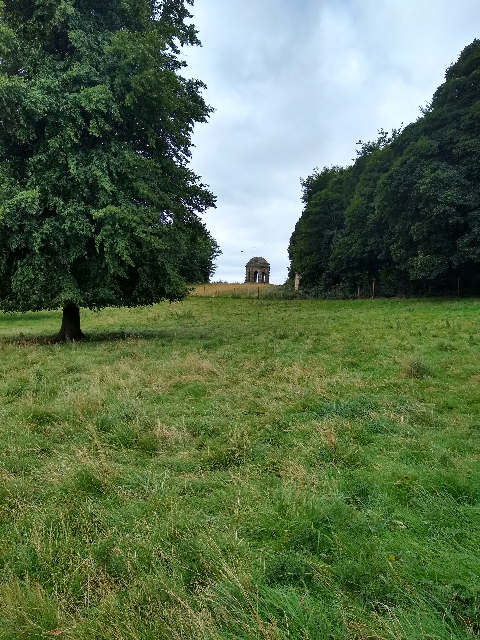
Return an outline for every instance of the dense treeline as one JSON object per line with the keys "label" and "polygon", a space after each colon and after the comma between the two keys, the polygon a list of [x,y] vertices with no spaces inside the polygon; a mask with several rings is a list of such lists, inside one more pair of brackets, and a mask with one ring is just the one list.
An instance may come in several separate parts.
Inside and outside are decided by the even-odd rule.
{"label": "dense treeline", "polygon": [[371,293],[373,280],[379,295],[480,294],[480,40],[476,40],[463,50],[457,62],[447,69],[444,82],[436,91],[431,102],[422,112],[422,117],[402,130],[394,130],[390,135],[382,130],[375,142],[362,143],[355,163],[347,168],[334,167],[317,170],[302,182],[304,209],[290,240],[291,277],[299,273],[305,291],[324,296],[350,296]]}

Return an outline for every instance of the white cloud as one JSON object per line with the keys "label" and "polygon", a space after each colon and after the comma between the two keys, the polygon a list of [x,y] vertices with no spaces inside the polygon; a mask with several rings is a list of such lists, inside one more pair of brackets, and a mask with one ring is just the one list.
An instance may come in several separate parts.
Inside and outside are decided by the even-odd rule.
{"label": "white cloud", "polygon": [[355,141],[373,139],[380,127],[388,130],[418,118],[420,105],[425,105],[443,79],[445,68],[456,59],[462,48],[474,39],[480,19],[480,3],[476,0],[383,0],[296,0],[197,0],[192,13],[204,47],[184,51],[188,65],[184,75],[201,78],[208,86],[205,98],[216,110],[209,123],[196,126],[192,166],[218,197],[218,208],[207,213],[204,221],[224,251],[214,278],[232,281],[243,280],[245,262],[255,255],[262,255],[271,263],[273,282],[284,282],[288,269],[287,243],[302,209],[299,178],[308,176],[316,165],[348,164],[355,155]]}

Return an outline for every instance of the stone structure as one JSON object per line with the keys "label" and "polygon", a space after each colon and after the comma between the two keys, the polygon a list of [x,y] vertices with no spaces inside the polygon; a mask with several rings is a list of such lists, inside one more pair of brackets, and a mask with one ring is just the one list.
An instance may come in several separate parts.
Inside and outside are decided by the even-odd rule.
{"label": "stone structure", "polygon": [[246,265],[246,274],[245,283],[262,283],[269,284],[270,269],[270,265],[264,258],[260,257],[253,257]]}

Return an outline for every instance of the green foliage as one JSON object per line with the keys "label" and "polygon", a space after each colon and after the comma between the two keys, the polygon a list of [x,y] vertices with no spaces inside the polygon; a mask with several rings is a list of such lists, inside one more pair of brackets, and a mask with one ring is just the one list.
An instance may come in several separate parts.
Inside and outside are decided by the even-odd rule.
{"label": "green foliage", "polygon": [[193,125],[205,121],[211,111],[201,96],[202,82],[183,78],[178,46],[199,44],[187,8],[188,0],[101,1],[97,0],[5,0],[0,5],[0,307],[6,310],[54,309],[71,305],[98,309],[107,305],[132,306],[155,303],[163,299],[178,300],[186,295],[190,264],[197,278],[208,279],[218,247],[197,216],[214,203],[214,198],[188,167]]}
{"label": "green foliage", "polygon": [[316,174],[303,182],[304,194],[304,200],[307,204],[304,214],[297,224],[290,243],[289,254],[292,261],[291,277],[294,273],[296,262],[302,261],[302,276],[306,282],[311,282],[321,274],[325,277],[328,273],[328,266],[331,250],[344,225],[344,218],[343,214],[346,204],[345,189],[348,173],[339,167],[333,167]]}
{"label": "green foliage", "polygon": [[[303,182],[305,208],[290,241],[291,275],[300,274],[305,292],[323,296],[348,297],[370,295],[374,279],[377,294],[390,295],[479,293],[480,289],[479,268],[479,184],[480,148],[478,144],[480,85],[480,41],[476,40],[462,51],[457,62],[447,70],[445,83],[436,91],[431,103],[415,123],[390,133],[380,130],[378,140],[361,144],[357,160],[351,167],[317,170]],[[332,190],[333,174],[342,181],[343,194]]]}
{"label": "green foliage", "polygon": [[180,275],[189,283],[208,283],[215,270],[215,260],[221,253],[219,246],[201,222],[197,219],[192,219],[186,230],[186,242],[185,250],[180,269]]}

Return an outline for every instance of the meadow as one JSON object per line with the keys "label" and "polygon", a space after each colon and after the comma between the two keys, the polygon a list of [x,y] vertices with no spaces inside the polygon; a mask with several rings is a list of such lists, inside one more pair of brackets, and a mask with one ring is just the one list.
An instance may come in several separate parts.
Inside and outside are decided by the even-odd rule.
{"label": "meadow", "polygon": [[62,345],[44,339],[59,331],[60,312],[0,315],[0,640],[29,640],[53,637],[80,640],[281,640],[407,639],[470,640],[480,635],[480,415],[480,301],[474,299],[325,301],[244,297],[201,290],[183,302],[136,309],[106,309],[98,313],[82,311],[82,328],[89,341]]}
{"label": "meadow", "polygon": [[275,285],[256,283],[235,283],[219,282],[217,283],[202,284],[194,287],[191,292],[190,296],[198,296],[219,297],[224,296],[232,298],[241,297],[248,297],[253,298],[268,297],[269,294],[277,297],[281,294],[283,287],[276,287]]}

